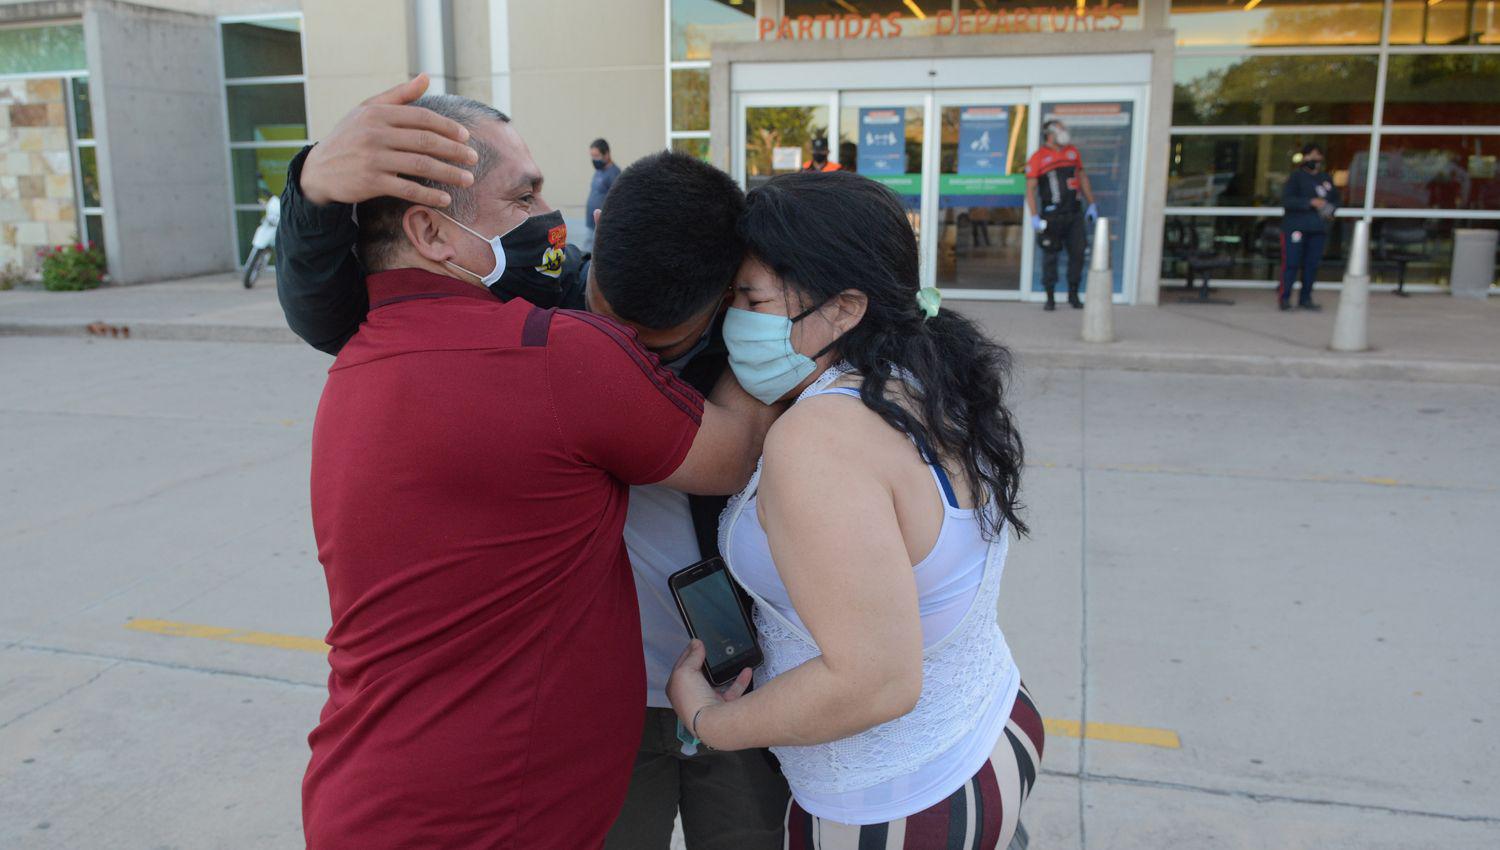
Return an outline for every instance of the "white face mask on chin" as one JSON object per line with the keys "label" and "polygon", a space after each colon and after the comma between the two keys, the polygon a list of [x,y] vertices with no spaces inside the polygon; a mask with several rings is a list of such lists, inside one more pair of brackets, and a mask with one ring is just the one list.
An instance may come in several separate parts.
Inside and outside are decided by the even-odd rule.
{"label": "white face mask on chin", "polygon": [[1071,138],[1070,132],[1068,130],[1059,128],[1054,133],[1055,142],[1060,146],[1066,146],[1070,144]]}

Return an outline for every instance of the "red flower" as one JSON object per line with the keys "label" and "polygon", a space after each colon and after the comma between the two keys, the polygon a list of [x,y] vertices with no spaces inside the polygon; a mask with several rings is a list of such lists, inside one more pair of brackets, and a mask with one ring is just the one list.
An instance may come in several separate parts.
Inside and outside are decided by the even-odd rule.
{"label": "red flower", "polygon": [[73,251],[80,253],[84,251],[84,247],[82,243],[75,243],[73,247]]}

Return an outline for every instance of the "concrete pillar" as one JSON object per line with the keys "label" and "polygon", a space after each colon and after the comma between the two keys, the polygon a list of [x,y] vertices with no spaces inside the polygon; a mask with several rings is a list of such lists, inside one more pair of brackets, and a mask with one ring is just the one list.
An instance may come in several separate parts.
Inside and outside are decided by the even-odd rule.
{"label": "concrete pillar", "polygon": [[420,72],[428,73],[430,80],[428,94],[456,93],[454,58],[453,10],[450,0],[414,0],[411,6],[414,56],[412,76]]}
{"label": "concrete pillar", "polygon": [[1088,272],[1083,319],[1082,340],[1093,343],[1108,343],[1114,341],[1112,322],[1113,275],[1110,265],[1110,240],[1108,218],[1101,217],[1096,220],[1093,237],[1091,265]]}
{"label": "concrete pillar", "polygon": [[1370,279],[1369,270],[1369,252],[1370,224],[1368,220],[1358,220],[1355,224],[1351,248],[1336,315],[1331,348],[1336,351],[1357,352],[1368,350],[1368,308]]}
{"label": "concrete pillar", "polygon": [[230,208],[228,143],[223,122],[224,94],[218,71],[221,61],[216,19],[107,0],[88,0],[83,15],[106,247],[112,277],[119,283],[148,282],[232,269],[238,259]]}

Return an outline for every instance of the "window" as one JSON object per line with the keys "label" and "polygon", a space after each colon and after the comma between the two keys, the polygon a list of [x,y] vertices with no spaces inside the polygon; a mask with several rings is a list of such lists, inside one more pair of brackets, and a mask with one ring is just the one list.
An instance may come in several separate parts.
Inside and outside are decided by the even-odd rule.
{"label": "window", "polygon": [[67,94],[72,119],[75,185],[75,194],[78,199],[79,230],[80,238],[102,248],[104,244],[104,225],[96,146],[92,122],[89,80],[86,75],[68,78],[69,90]]}
{"label": "window", "polygon": [[226,118],[230,150],[232,201],[237,242],[236,257],[243,263],[268,198],[281,193],[290,161],[308,140],[300,14],[221,19],[220,27],[225,87]]}
{"label": "window", "polygon": [[1179,46],[1252,46],[1373,45],[1380,43],[1384,0],[1172,0],[1169,25],[1176,31]]}
{"label": "window", "polygon": [[1349,206],[1348,188],[1352,168],[1362,171],[1370,146],[1370,135],[1307,133],[1278,134],[1259,133],[1255,134],[1173,135],[1167,201],[1170,207],[1280,207],[1283,184],[1295,165],[1293,158],[1305,143],[1314,142],[1324,147],[1327,167]]}
{"label": "window", "polygon": [[[1495,169],[1500,152],[1500,135],[1384,135],[1381,144],[1375,194],[1375,206],[1385,208],[1444,210],[1500,210],[1500,182]],[[1364,163],[1357,163],[1351,175],[1352,182],[1363,184]]]}
{"label": "window", "polygon": [[1481,44],[1500,44],[1500,0],[1394,0],[1390,43],[1400,45],[1413,44],[1436,45]]}
{"label": "window", "polygon": [[1388,124],[1487,125],[1500,127],[1500,52],[1488,53],[1427,53],[1390,56],[1387,76],[1384,122]]}
{"label": "window", "polygon": [[60,24],[50,26],[11,28],[0,28],[0,76],[20,74],[79,71],[87,68],[82,24]]}
{"label": "window", "polygon": [[1284,55],[1178,56],[1174,66],[1175,83],[1173,124],[1180,125],[1366,125],[1372,122],[1378,70],[1377,55]]}
{"label": "window", "polygon": [[756,0],[666,0],[669,19],[668,62],[667,133],[668,145],[674,150],[686,150],[707,157],[710,112],[709,73],[710,46],[717,42],[756,40]]}
{"label": "window", "polygon": [[1393,0],[1385,41],[1382,32],[1385,3],[1344,0],[1172,0],[1171,19],[1181,46],[1175,59],[1173,124],[1163,276],[1184,277],[1187,250],[1211,250],[1231,256],[1235,264],[1219,278],[1271,282],[1279,256],[1280,188],[1293,165],[1291,155],[1309,140],[1323,145],[1331,175],[1343,198],[1320,279],[1337,280],[1354,219],[1372,218],[1372,274],[1377,282],[1446,285],[1455,226],[1500,226],[1500,0]]}

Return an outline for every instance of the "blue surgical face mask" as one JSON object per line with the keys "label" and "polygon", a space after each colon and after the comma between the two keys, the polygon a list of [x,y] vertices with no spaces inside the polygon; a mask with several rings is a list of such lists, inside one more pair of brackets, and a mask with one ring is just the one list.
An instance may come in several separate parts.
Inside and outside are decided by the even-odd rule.
{"label": "blue surgical face mask", "polygon": [[[731,307],[727,312],[723,326],[723,337],[728,350],[730,366],[743,388],[754,397],[768,405],[776,403],[793,390],[817,369],[816,359],[796,351],[790,338],[794,324],[819,309],[820,305],[793,317],[757,312]],[[832,348],[831,344],[816,356]]]}

